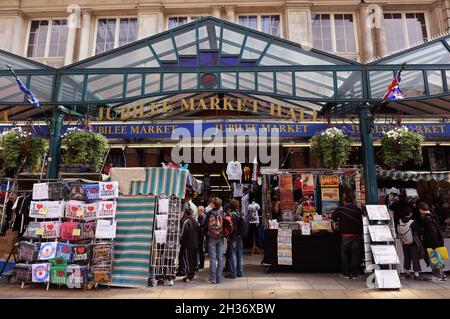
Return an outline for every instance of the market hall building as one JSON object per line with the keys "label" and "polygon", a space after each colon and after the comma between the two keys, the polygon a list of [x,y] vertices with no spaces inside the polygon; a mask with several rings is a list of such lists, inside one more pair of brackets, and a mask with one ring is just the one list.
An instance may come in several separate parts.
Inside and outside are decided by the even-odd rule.
{"label": "market hall building", "polygon": [[[137,7],[124,5],[117,11],[105,6],[73,8],[68,19],[63,6],[56,8],[51,17],[43,17],[32,7],[11,8],[3,22],[14,36],[5,38],[5,50],[1,51],[0,100],[6,121],[23,121],[32,118],[38,126],[35,130],[46,129],[45,120],[52,118],[52,128],[49,175],[56,178],[59,168],[60,134],[63,126],[76,125],[79,118],[89,114],[92,126],[111,140],[111,160],[117,165],[154,167],[171,160],[171,153],[174,143],[170,138],[176,128],[184,128],[195,135],[195,121],[201,121],[203,129],[212,128],[218,131],[251,131],[259,129],[278,132],[280,136],[279,155],[283,168],[303,171],[321,167],[309,153],[309,138],[330,126],[346,127],[355,137],[351,164],[363,166],[367,203],[378,203],[377,174],[390,174],[376,171],[372,137],[400,122],[422,132],[426,138],[424,167],[405,168],[423,171],[446,171],[448,167],[448,124],[446,120],[449,113],[449,36],[440,34],[448,30],[448,1],[434,1],[432,5],[404,3],[406,11],[399,10],[398,2],[369,11],[367,5],[353,4],[329,7],[318,1],[312,5],[279,4],[273,7],[247,4],[242,7],[238,4],[211,7],[198,4],[190,15],[179,15],[187,10],[169,4],[163,10],[150,4]],[[210,166],[191,164],[190,169],[194,176],[202,177],[207,166],[211,176],[211,191],[222,192],[232,190],[224,174],[227,164],[223,162]],[[41,100],[42,111],[34,109],[25,103],[6,67],[8,63]],[[404,62],[401,87],[407,99],[380,105],[381,99],[394,74]],[[365,22],[371,13],[376,14],[380,26],[373,28]],[[373,136],[369,133],[371,115],[376,114]],[[70,24],[79,18],[80,28],[71,28]],[[254,160],[246,157],[245,162],[249,165]],[[389,32],[393,29],[401,30],[400,34]],[[13,10],[20,10],[20,14],[14,17]],[[442,178],[428,174],[427,178]],[[25,43],[22,34],[28,34]],[[202,7],[206,14],[199,14]]]}

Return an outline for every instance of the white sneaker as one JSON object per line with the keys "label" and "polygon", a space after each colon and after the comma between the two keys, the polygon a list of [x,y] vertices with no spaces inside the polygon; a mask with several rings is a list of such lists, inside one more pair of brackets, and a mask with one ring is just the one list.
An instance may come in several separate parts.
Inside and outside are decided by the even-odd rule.
{"label": "white sneaker", "polygon": [[438,277],[434,276],[433,275],[430,279],[431,282],[440,283],[444,282],[444,280]]}

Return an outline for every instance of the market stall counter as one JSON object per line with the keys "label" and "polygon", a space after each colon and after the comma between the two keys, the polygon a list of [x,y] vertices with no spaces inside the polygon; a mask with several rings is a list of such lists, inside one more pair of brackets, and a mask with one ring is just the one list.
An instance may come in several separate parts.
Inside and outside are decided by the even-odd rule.
{"label": "market stall counter", "polygon": [[320,232],[306,236],[301,234],[301,230],[292,230],[292,265],[287,266],[278,264],[278,229],[265,229],[264,256],[262,263],[270,265],[269,270],[277,268],[283,268],[287,267],[297,271],[325,271],[336,272],[340,271],[341,266],[340,247],[340,237],[339,233]]}

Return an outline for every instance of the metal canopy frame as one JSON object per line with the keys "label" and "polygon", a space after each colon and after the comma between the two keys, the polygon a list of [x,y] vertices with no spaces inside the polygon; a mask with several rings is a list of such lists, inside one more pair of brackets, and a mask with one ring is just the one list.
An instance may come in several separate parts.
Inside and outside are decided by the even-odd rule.
{"label": "metal canopy frame", "polygon": [[307,114],[324,108],[336,116],[357,113],[358,106],[364,103],[375,105],[379,104],[387,86],[400,64],[406,62],[402,77],[401,87],[406,99],[387,103],[387,107],[414,115],[429,114],[450,115],[450,34],[367,64],[363,64],[311,48],[212,17],[206,17],[156,35],[72,64],[58,69],[0,50],[0,110],[7,110],[14,119],[39,116],[41,112],[30,107],[7,70],[6,64],[10,64],[18,75],[40,100],[44,111],[49,111],[56,106],[63,105],[74,112],[85,113],[87,109],[102,106],[111,107],[117,110],[119,106],[143,100],[149,103],[167,97],[194,96],[215,93],[259,98],[267,102],[277,101],[295,108],[304,108]]}

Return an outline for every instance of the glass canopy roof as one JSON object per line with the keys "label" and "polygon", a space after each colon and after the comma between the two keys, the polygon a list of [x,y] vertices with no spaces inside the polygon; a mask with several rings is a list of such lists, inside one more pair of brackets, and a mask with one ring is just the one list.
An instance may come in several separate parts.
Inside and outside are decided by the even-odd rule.
{"label": "glass canopy roof", "polygon": [[135,102],[143,103],[148,110],[152,104],[169,97],[173,101],[176,115],[196,114],[186,110],[182,111],[179,101],[187,97],[206,97],[216,95],[258,99],[265,103],[279,103],[292,108],[302,108],[309,116],[325,106],[337,114],[347,114],[354,111],[362,103],[379,104],[393,75],[402,63],[407,62],[402,75],[401,89],[408,98],[399,102],[389,102],[387,106],[413,114],[448,114],[450,110],[449,84],[450,76],[450,36],[446,36],[366,65],[303,46],[244,27],[211,17],[207,17],[153,36],[58,69],[53,68],[0,50],[0,108],[13,108],[9,111],[18,117],[32,115],[33,111],[24,98],[5,66],[9,63],[19,76],[39,98],[44,108],[51,108],[56,105],[63,105],[73,110],[89,107],[107,106],[119,111],[121,106]]}

